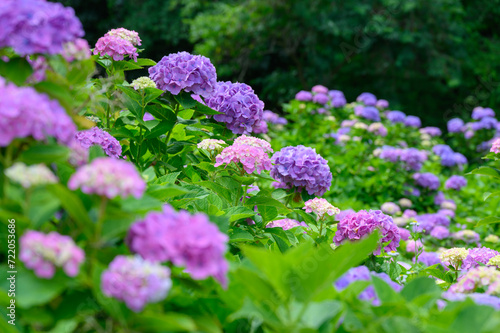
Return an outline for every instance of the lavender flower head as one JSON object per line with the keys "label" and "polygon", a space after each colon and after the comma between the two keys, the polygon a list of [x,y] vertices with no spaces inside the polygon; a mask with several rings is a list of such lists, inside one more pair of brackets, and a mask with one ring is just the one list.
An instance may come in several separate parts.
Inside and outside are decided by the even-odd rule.
{"label": "lavender flower head", "polygon": [[97,127],[92,128],[87,130],[76,132],[75,139],[83,148],[88,149],[92,146],[95,145],[101,146],[105,153],[109,156],[115,158],[119,158],[122,152],[122,148],[119,142],[111,135],[105,131]]}
{"label": "lavender flower head", "polygon": [[166,297],[172,285],[170,277],[170,269],[157,263],[147,261],[138,256],[130,256],[118,255],[113,260],[105,271],[101,274],[101,288],[104,295],[115,298],[124,302],[128,308],[135,312],[139,312],[149,303],[159,302]]}
{"label": "lavender flower head", "polygon": [[453,133],[457,133],[461,132],[462,128],[463,128],[464,124],[463,120],[459,118],[455,118],[448,121],[447,126],[448,132]]}
{"label": "lavender flower head", "polygon": [[263,120],[262,120],[256,124],[253,128],[253,132],[257,134],[264,134],[268,133],[268,123]]}
{"label": "lavender flower head", "polygon": [[164,205],[162,212],[150,212],[141,220],[134,223],[130,228],[126,241],[132,252],[137,253],[146,259],[156,262],[170,261],[177,266],[184,266],[193,279],[201,280],[212,276],[225,286],[227,282],[228,265],[224,257],[228,239],[227,235],[219,231],[216,225],[211,223],[205,215],[200,213],[192,215],[185,211],[176,212],[168,205]]}
{"label": "lavender flower head", "polygon": [[418,171],[422,168],[423,163],[427,160],[427,153],[423,150],[419,150],[415,148],[408,148],[400,150],[399,159],[402,161],[407,169]]}
{"label": "lavender flower head", "polygon": [[233,145],[247,145],[260,148],[265,152],[273,152],[273,150],[271,147],[270,143],[262,139],[257,138],[244,135],[237,137],[234,141]]}
{"label": "lavender flower head", "polygon": [[81,61],[90,58],[91,54],[90,48],[88,42],[82,38],[78,38],[73,41],[68,42],[63,45],[63,50],[62,55],[66,61],[71,62],[77,60]]}
{"label": "lavender flower head", "polygon": [[[425,252],[425,251],[421,253],[418,258],[418,262],[423,263],[426,267],[432,266],[436,264],[440,264],[441,262],[437,253],[433,252]],[[415,258],[413,258],[414,263],[415,262]]]}
{"label": "lavender flower head", "polygon": [[263,112],[263,116],[262,118],[265,122],[273,124],[285,125],[287,124],[287,120],[286,119],[281,117],[277,114],[273,112],[268,110],[264,110]]}
{"label": "lavender flower head", "polygon": [[207,105],[217,111],[222,112],[222,114],[218,114],[213,117],[216,121],[226,123],[227,128],[236,134],[244,134],[251,133],[254,127],[258,126],[263,116],[264,103],[258,97],[250,86],[242,83],[218,82],[212,95],[206,99]]}
{"label": "lavender flower head", "polygon": [[380,118],[379,111],[376,107],[372,106],[365,106],[359,105],[354,108],[354,111],[355,115],[359,116],[372,121],[380,121]]}
{"label": "lavender flower head", "polygon": [[400,233],[401,240],[406,241],[408,241],[411,236],[411,234],[409,230],[405,228],[398,227],[398,229]]}
{"label": "lavender flower head", "polygon": [[318,93],[327,94],[328,92],[328,88],[322,85],[316,85],[312,87],[311,91],[315,93],[320,94]]}
{"label": "lavender flower head", "polygon": [[478,106],[480,107],[475,107],[472,112],[472,119],[476,120],[480,120],[486,117],[495,117],[495,112],[490,108],[485,108]]}
{"label": "lavender flower head", "polygon": [[362,92],[356,99],[356,101],[362,103],[367,106],[375,106],[377,102],[377,99],[375,95],[371,93],[367,92]]}
{"label": "lavender flower head", "polygon": [[57,267],[62,267],[65,273],[71,277],[75,277],[79,272],[80,265],[85,260],[85,254],[83,250],[77,246],[71,237],[60,234],[56,232],[51,232],[47,234],[32,230],[27,230],[20,239],[20,252],[19,259],[24,263],[27,268],[34,270],[35,275],[41,278],[50,279],[54,276]]}
{"label": "lavender flower head", "polygon": [[425,127],[420,129],[419,131],[420,133],[429,135],[432,137],[440,136],[442,133],[440,129],[436,127],[432,127],[428,126],[430,127]]}
{"label": "lavender flower head", "polygon": [[38,93],[31,87],[18,87],[11,83],[6,83],[4,79],[0,76],[0,119],[0,147],[8,146],[15,138],[23,138],[31,136],[35,139],[40,141],[51,137],[55,137],[59,143],[67,145],[72,141],[76,131],[76,127],[71,119],[57,101],[49,99],[47,95]]}
{"label": "lavender flower head", "polygon": [[109,31],[104,35],[107,36],[115,36],[128,41],[133,45],[136,46],[141,45],[141,40],[138,33],[132,30],[128,30],[124,28],[116,28],[118,29],[113,29]]}
{"label": "lavender flower head", "polygon": [[476,122],[475,122],[471,124],[471,128],[473,131],[477,131],[485,129],[496,129],[498,122],[496,118],[490,117],[485,117]]}
{"label": "lavender flower head", "polygon": [[319,220],[323,220],[327,215],[332,216],[340,213],[340,210],[336,207],[330,204],[326,199],[320,198],[315,198],[309,200],[305,202],[305,207],[302,208],[308,213],[314,212],[317,216]]}
{"label": "lavender flower head", "polygon": [[434,227],[430,233],[431,236],[437,239],[441,240],[449,237],[450,233],[449,229],[446,227],[441,225],[437,225],[439,226]]}
{"label": "lavender flower head", "polygon": [[453,284],[449,289],[449,292],[454,293],[472,293],[482,291],[484,290],[486,294],[500,296],[500,290],[498,287],[498,281],[500,281],[500,271],[498,271],[493,267],[477,267],[469,270],[463,276],[459,278],[457,283]]}
{"label": "lavender flower head", "polygon": [[42,0],[3,0],[0,6],[0,21],[2,22],[0,32],[0,48],[7,47],[12,47],[16,53],[22,56],[39,53],[46,54],[58,54],[62,52],[64,43],[72,41],[84,35],[81,22],[75,15],[74,10],[59,3],[55,3]]}
{"label": "lavender flower head", "polygon": [[377,101],[375,106],[380,109],[385,109],[389,107],[389,103],[388,101],[384,99],[381,99]]}
{"label": "lavender flower head", "polygon": [[121,38],[117,36],[106,35],[98,39],[93,52],[94,55],[107,56],[111,57],[115,61],[123,60],[127,56],[135,61],[137,61],[138,54],[135,46],[129,41]]}
{"label": "lavender flower head", "polygon": [[313,97],[313,95],[311,92],[305,91],[301,90],[303,91],[300,91],[295,95],[295,99],[299,101],[312,101]]}
{"label": "lavender flower head", "polygon": [[28,166],[21,162],[16,162],[11,166],[4,171],[5,174],[10,180],[20,184],[25,188],[29,188],[35,186],[49,184],[58,182],[58,179],[53,173],[47,166],[43,164],[39,164],[33,165]]}
{"label": "lavender flower head", "polygon": [[[383,248],[387,251],[395,251],[399,245],[400,239],[399,229],[390,216],[384,214],[380,211],[376,210],[372,210],[368,211],[362,210],[358,212],[350,214],[345,217],[338,223],[337,230],[333,239],[336,245],[340,245],[344,240],[358,240],[373,232],[376,228],[379,230],[383,237],[380,241],[381,244],[391,242]],[[378,249],[374,251],[375,256],[381,254],[381,247],[380,244]]]}
{"label": "lavender flower head", "polygon": [[418,223],[417,231],[422,232],[426,232],[427,234],[432,231],[435,227],[440,226],[449,227],[450,223],[448,216],[438,213],[431,213],[427,214],[416,215],[416,220]]}
{"label": "lavender flower head", "polygon": [[[208,58],[200,55],[193,55],[186,52],[179,52],[165,56],[155,65],[148,69],[150,78],[156,83],[158,88],[162,90],[168,91],[174,95],[178,95],[181,91],[190,92],[208,98],[214,92],[217,82],[216,70]],[[223,98],[219,97],[219,103],[223,103]]]}
{"label": "lavender flower head", "polygon": [[413,179],[415,180],[416,184],[424,188],[426,188],[430,190],[436,190],[439,188],[440,184],[439,178],[435,175],[431,173],[417,173],[413,175]]}
{"label": "lavender flower head", "polygon": [[479,247],[475,248],[469,249],[467,257],[464,260],[462,264],[462,269],[465,270],[480,266],[480,264],[488,265],[491,258],[497,257],[500,253],[496,251],[486,247]]}
{"label": "lavender flower head", "polygon": [[467,186],[467,181],[464,177],[455,175],[452,175],[445,183],[445,188],[448,189],[453,189],[458,191],[462,188],[466,186]]}
{"label": "lavender flower head", "polygon": [[224,148],[220,154],[216,156],[216,162],[213,166],[217,167],[226,164],[226,168],[231,163],[235,163],[238,167],[240,162],[245,172],[251,174],[255,171],[260,174],[264,170],[269,170],[272,168],[271,161],[267,153],[262,148],[244,144],[234,144],[231,146]]}
{"label": "lavender flower head", "polygon": [[383,204],[382,203],[381,209],[385,214],[394,215],[395,215],[401,212],[401,208],[396,204],[393,202],[387,202]]}
{"label": "lavender flower head", "polygon": [[[464,301],[467,297],[471,298],[476,304],[483,305],[491,306],[497,310],[500,310],[500,298],[498,297],[482,293],[466,293],[468,294],[460,293],[456,293],[449,291],[442,294],[443,299],[453,302],[454,301]],[[445,303],[441,306],[444,307]],[[439,307],[439,302],[438,305]]]}
{"label": "lavender flower head", "polygon": [[101,157],[93,160],[90,164],[80,167],[71,177],[68,182],[68,188],[72,190],[79,188],[86,194],[96,194],[101,196],[105,196],[110,199],[120,196],[124,198],[131,195],[138,199],[143,196],[146,186],[144,181],[133,164],[125,161],[107,157]]}
{"label": "lavender flower head", "polygon": [[396,123],[402,123],[404,122],[406,118],[406,114],[400,111],[396,111],[389,111],[386,116],[388,120],[395,124]]}
{"label": "lavender flower head", "polygon": [[419,251],[423,250],[424,247],[422,242],[419,240],[410,240],[407,244],[406,248],[406,252],[412,253],[416,253]]}
{"label": "lavender flower head", "polygon": [[329,94],[331,100],[330,102],[332,107],[339,108],[345,106],[347,103],[346,99],[343,93],[344,92],[342,92],[338,90],[331,90],[328,92],[328,96]]}
{"label": "lavender flower head", "polygon": [[465,229],[467,230],[461,230],[452,234],[452,237],[457,240],[461,240],[469,244],[472,243],[478,243],[480,239],[480,238],[479,234],[474,231]]}
{"label": "lavender flower head", "polygon": [[355,212],[353,209],[349,208],[350,209],[342,210],[337,214],[335,216],[335,220],[337,221],[341,221],[343,218],[352,213],[356,213]]}
{"label": "lavender flower head", "polygon": [[278,181],[272,184],[277,188],[283,188],[287,189],[294,188],[299,192],[305,189],[309,195],[314,194],[321,197],[331,186],[332,176],[327,161],[318,154],[311,148],[300,145],[298,146],[288,146],[275,153],[272,158],[273,166],[269,175]]}
{"label": "lavender flower head", "polygon": [[296,220],[292,219],[282,219],[280,220],[276,220],[271,222],[266,225],[266,228],[276,228],[278,227],[284,229],[282,230],[287,230],[300,226],[307,228],[309,226],[304,222],[300,222]]}
{"label": "lavender flower head", "polygon": [[419,128],[421,125],[421,121],[419,117],[415,116],[407,116],[404,121],[404,125],[408,127],[414,127]]}

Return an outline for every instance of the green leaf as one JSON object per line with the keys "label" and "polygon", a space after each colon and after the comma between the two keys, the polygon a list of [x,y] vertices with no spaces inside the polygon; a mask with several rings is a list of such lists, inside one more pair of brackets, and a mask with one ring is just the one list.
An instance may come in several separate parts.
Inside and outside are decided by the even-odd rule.
{"label": "green leaf", "polygon": [[93,161],[94,159],[107,156],[100,145],[94,145],[89,148],[89,162]]}
{"label": "green leaf", "polygon": [[487,166],[482,166],[476,169],[475,169],[465,175],[473,175],[473,174],[490,176],[495,178],[500,179],[500,170]]}
{"label": "green leaf", "polygon": [[125,61],[127,60],[122,60],[120,61],[115,61],[114,60],[113,65],[116,71],[121,71],[119,70],[127,71],[131,70],[142,69],[142,66],[139,65],[131,60]]}
{"label": "green leaf", "polygon": [[199,102],[196,102],[195,106],[191,108],[194,110],[199,113],[206,115],[210,115],[223,114],[222,112],[219,112]]}
{"label": "green leaf", "polygon": [[450,328],[450,332],[459,333],[481,332],[483,327],[488,321],[491,316],[495,310],[491,307],[487,306],[473,305],[463,309],[459,312]]}
{"label": "green leaf", "polygon": [[485,225],[500,223],[500,217],[496,217],[490,216],[491,217],[487,217],[479,221],[476,225],[476,227],[482,226]]}
{"label": "green leaf", "polygon": [[252,217],[257,214],[256,213],[253,209],[250,209],[246,207],[240,206],[236,206],[238,207],[232,207],[228,209],[225,211],[225,215],[229,217],[229,222],[233,222],[242,219]]}
{"label": "green leaf", "polygon": [[203,181],[201,182],[197,182],[196,185],[202,186],[209,189],[214,192],[214,193],[219,195],[229,202],[232,202],[232,195],[230,191],[225,187],[216,183],[211,182],[207,181]]}
{"label": "green leaf", "polygon": [[32,223],[34,228],[36,229],[40,228],[42,224],[50,220],[58,210],[60,206],[60,202],[58,198],[48,191],[44,188],[38,188],[33,191],[29,197],[28,208],[28,216]]}
{"label": "green leaf", "polygon": [[122,208],[124,211],[138,213],[147,213],[152,210],[161,210],[163,203],[157,199],[149,195],[145,194],[139,200],[134,197],[129,197],[121,200]]}
{"label": "green leaf", "polygon": [[135,330],[142,332],[189,332],[196,331],[196,324],[190,316],[176,312],[166,312],[168,313],[140,314],[133,317],[132,326]]}
{"label": "green leaf", "polygon": [[278,211],[276,207],[263,205],[258,205],[257,208],[259,212],[259,213],[262,217],[263,222],[266,223],[275,219],[278,215]]}
{"label": "green leaf", "polygon": [[156,88],[150,87],[144,89],[144,103],[147,104],[160,96],[164,93],[164,91]]}
{"label": "green leaf", "polygon": [[230,242],[239,242],[254,241],[254,238],[252,234],[245,230],[239,229],[241,228],[236,228],[231,230],[230,230],[229,234]]}
{"label": "green leaf", "polygon": [[328,320],[336,316],[342,309],[342,303],[338,301],[334,300],[325,300],[327,301],[310,303],[302,315],[300,319],[303,324],[307,327],[317,330]]}
{"label": "green leaf", "polygon": [[177,178],[181,173],[182,172],[175,172],[162,176],[154,181],[154,183],[159,184],[173,184],[176,182]]}
{"label": "green leaf", "polygon": [[166,201],[166,199],[172,198],[186,193],[189,191],[188,190],[176,185],[166,184],[168,185],[149,185],[146,193],[152,197],[162,201]]}
{"label": "green leaf", "polygon": [[176,115],[169,109],[161,106],[159,105],[147,105],[145,109],[145,111],[150,113],[151,114],[157,119],[161,121],[164,121],[176,124],[177,119]]}
{"label": "green leaf", "polygon": [[292,211],[279,201],[270,197],[262,195],[258,194],[258,195],[252,197],[245,202],[245,206],[249,206],[250,207],[262,205],[276,207],[280,213],[283,212],[288,213],[292,212]]}
{"label": "green leaf", "polygon": [[409,282],[406,286],[402,289],[401,294],[407,301],[412,301],[418,297],[423,295],[430,294],[440,295],[441,289],[436,285],[435,280],[427,277],[417,277]]}
{"label": "green leaf", "polygon": [[402,299],[400,295],[390,286],[385,281],[380,278],[376,276],[372,276],[372,282],[378,297],[382,303],[395,302],[401,301]]}
{"label": "green leaf", "polygon": [[19,160],[27,164],[31,164],[46,163],[48,164],[56,162],[63,162],[67,160],[69,156],[70,150],[66,147],[54,144],[50,145],[38,145],[32,146],[26,150],[21,154]]}
{"label": "green leaf", "polygon": [[197,102],[191,96],[191,94],[183,91],[181,91],[178,95],[174,95],[175,100],[185,109],[191,109],[195,106]]}
{"label": "green leaf", "polygon": [[17,57],[19,58],[12,58],[7,62],[0,59],[0,76],[5,78],[17,85],[20,86],[24,84],[29,76],[32,74],[33,70],[31,66],[25,58]]}
{"label": "green leaf", "polygon": [[146,58],[138,58],[136,62],[134,63],[140,66],[152,66],[156,65],[156,62],[150,59]]}
{"label": "green leaf", "polygon": [[150,132],[145,135],[145,138],[148,139],[159,137],[161,135],[165,134],[173,128],[175,124],[169,121],[161,121],[160,123],[153,128]]}
{"label": "green leaf", "polygon": [[142,102],[142,97],[140,93],[140,92],[137,91],[129,86],[119,85],[116,86],[131,99],[137,102]]}
{"label": "green leaf", "polygon": [[53,99],[57,99],[63,107],[70,111],[74,102],[74,98],[69,89],[66,85],[54,83],[54,82],[43,81],[34,85],[34,88],[38,91],[46,94]]}

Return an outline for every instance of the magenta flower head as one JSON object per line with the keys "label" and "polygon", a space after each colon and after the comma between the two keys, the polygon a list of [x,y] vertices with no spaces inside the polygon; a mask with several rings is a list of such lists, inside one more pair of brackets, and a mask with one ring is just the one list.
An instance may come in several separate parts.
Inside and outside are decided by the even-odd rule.
{"label": "magenta flower head", "polygon": [[416,184],[424,188],[428,188],[430,190],[436,190],[439,188],[440,184],[439,178],[435,175],[431,173],[415,173],[413,176],[414,181],[415,180]]}
{"label": "magenta flower head", "polygon": [[144,181],[133,164],[127,161],[106,157],[101,157],[93,160],[90,164],[80,167],[71,177],[68,182],[68,188],[75,190],[79,187],[85,194],[95,194],[112,199],[118,196],[125,197],[131,195],[137,198],[141,198],[147,186]]}
{"label": "magenta flower head", "polygon": [[493,267],[476,267],[471,269],[458,279],[457,283],[453,284],[449,289],[449,292],[456,293],[471,293],[484,290],[486,294],[500,295],[500,289],[498,283],[500,280],[500,272]]}
{"label": "magenta flower head", "polygon": [[158,302],[165,299],[172,285],[169,268],[156,263],[145,260],[138,256],[130,256],[118,255],[113,260],[105,271],[101,274],[101,287],[103,294],[109,297],[113,297],[126,303],[127,307],[135,312],[139,312],[149,303]]}
{"label": "magenta flower head", "polygon": [[[391,217],[378,210],[362,210],[356,213],[352,213],[346,216],[338,223],[337,230],[333,239],[336,245],[339,245],[346,240],[350,240],[352,241],[361,239],[370,234],[376,229],[378,229],[383,237],[381,238],[380,243],[383,244],[389,242],[391,242],[383,248],[387,251],[396,251],[400,241],[400,236],[399,229]],[[379,245],[378,249],[373,252],[376,256],[381,253],[381,245]]]}
{"label": "magenta flower head", "polygon": [[312,101],[313,97],[312,93],[307,91],[300,91],[295,95],[295,99],[299,101]]}
{"label": "magenta flower head", "polygon": [[419,240],[409,240],[407,244],[406,251],[411,253],[415,253],[419,251],[423,250],[424,247],[422,242]]}
{"label": "magenta flower head", "polygon": [[177,266],[184,266],[193,279],[200,280],[212,276],[225,286],[227,282],[228,265],[224,257],[228,236],[218,230],[216,225],[211,223],[205,215],[200,213],[192,215],[185,211],[176,212],[168,205],[164,205],[162,212],[150,212],[145,218],[134,223],[130,229],[126,241],[131,251],[137,253],[147,260],[158,262],[170,261]]}
{"label": "magenta flower head", "polygon": [[464,177],[455,175],[452,175],[445,183],[445,188],[448,189],[453,189],[459,191],[459,190],[467,185],[467,181]]}
{"label": "magenta flower head", "polygon": [[190,92],[208,98],[214,91],[217,79],[216,70],[208,58],[200,55],[193,55],[187,52],[178,52],[180,53],[171,54],[162,58],[156,65],[149,68],[149,76],[156,84],[159,89],[168,91],[174,95],[178,95],[181,91]]}
{"label": "magenta flower head", "polygon": [[452,234],[452,237],[457,240],[461,240],[469,244],[472,243],[478,243],[480,239],[480,237],[478,233],[472,230],[471,230],[465,229],[467,230],[461,230]]}
{"label": "magenta flower head", "polygon": [[110,157],[119,158],[122,152],[122,148],[119,142],[111,135],[105,131],[97,127],[90,128],[92,129],[76,132],[75,139],[83,148],[88,149],[93,145],[97,145],[101,146],[105,153]]}
{"label": "magenta flower head", "polygon": [[263,116],[264,103],[260,100],[251,87],[243,83],[233,83],[229,82],[218,82],[212,95],[205,100],[208,106],[222,113],[213,116],[216,121],[226,123],[227,128],[236,134],[247,134],[252,132],[254,127],[259,126]]}
{"label": "magenta flower head", "polygon": [[107,56],[111,57],[115,61],[123,60],[125,56],[128,56],[135,61],[137,61],[138,54],[135,46],[129,41],[121,38],[117,36],[106,35],[98,39],[93,53],[94,55]]}
{"label": "magenta flower head", "polygon": [[257,134],[264,134],[268,133],[268,123],[263,120],[261,120],[257,125],[253,127],[253,132]]}
{"label": "magenta flower head", "polygon": [[245,172],[251,174],[255,171],[260,174],[261,171],[266,170],[270,170],[272,166],[270,158],[264,149],[252,145],[242,144],[234,144],[231,146],[224,148],[220,154],[216,156],[216,162],[213,166],[217,167],[226,164],[226,166],[234,162],[239,169],[240,162]]}
{"label": "magenta flower head", "polygon": [[278,181],[272,184],[277,188],[289,189],[293,188],[299,192],[305,189],[309,195],[314,194],[321,197],[331,186],[332,176],[328,163],[324,158],[317,154],[315,150],[311,148],[300,145],[298,146],[288,146],[275,153],[272,158],[274,164],[269,175]]}
{"label": "magenta flower head", "polygon": [[385,109],[389,107],[389,103],[388,101],[384,99],[381,99],[377,101],[375,106],[380,109]]}
{"label": "magenta flower head", "polygon": [[444,226],[440,225],[437,225],[439,226],[434,227],[430,233],[431,236],[437,239],[441,240],[450,236],[450,232],[448,228]]}
{"label": "magenta flower head", "polygon": [[469,249],[468,255],[464,260],[461,267],[463,270],[467,270],[471,268],[479,267],[481,264],[488,265],[490,259],[499,255],[500,253],[494,250],[490,249],[486,247],[475,248]]}
{"label": "magenta flower head", "polygon": [[66,112],[57,101],[49,99],[47,95],[38,93],[32,87],[18,87],[12,83],[8,83],[0,76],[0,147],[8,146],[14,139],[32,136],[35,140],[44,140],[50,137],[55,137],[59,143],[67,145],[72,141],[76,131],[76,127]]}
{"label": "magenta flower head", "polygon": [[256,147],[260,148],[265,152],[273,152],[273,150],[271,147],[270,143],[264,140],[257,138],[244,135],[237,137],[234,141],[233,145],[247,145]]}
{"label": "magenta flower head", "polygon": [[75,15],[74,10],[59,3],[55,3],[42,0],[2,0],[0,7],[0,48],[7,47],[12,47],[16,53],[22,56],[36,53],[51,54],[57,54],[62,52],[63,44],[74,40],[84,35],[81,23]]}
{"label": "magenta flower head", "polygon": [[85,254],[83,250],[77,246],[71,237],[60,234],[56,232],[51,232],[47,234],[32,230],[28,230],[20,239],[20,252],[19,259],[24,263],[27,268],[32,269],[37,276],[41,278],[49,279],[53,277],[55,273],[56,267],[62,267],[64,271],[68,276],[73,277],[77,275],[81,264],[85,258]]}
{"label": "magenta flower head", "polygon": [[304,222],[300,222],[296,220],[292,219],[282,219],[280,220],[276,220],[271,222],[266,225],[266,228],[275,228],[279,227],[283,229],[283,230],[287,230],[300,226],[307,228],[309,226]]}
{"label": "magenta flower head", "polygon": [[115,36],[128,41],[133,45],[136,46],[141,45],[141,40],[138,33],[132,30],[128,30],[124,28],[116,28],[118,29],[113,29],[109,31],[104,35],[107,36]]}

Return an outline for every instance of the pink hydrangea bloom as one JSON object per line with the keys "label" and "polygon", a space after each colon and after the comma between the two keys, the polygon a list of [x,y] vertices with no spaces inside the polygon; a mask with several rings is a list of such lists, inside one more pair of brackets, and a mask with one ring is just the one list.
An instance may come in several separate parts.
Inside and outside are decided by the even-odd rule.
{"label": "pink hydrangea bloom", "polygon": [[142,197],[146,187],[146,185],[134,165],[125,161],[107,157],[101,157],[93,160],[90,164],[80,167],[70,178],[68,184],[68,188],[75,190],[79,187],[85,194],[95,194],[108,197],[110,199],[114,198],[118,196],[125,197],[131,195],[137,198]]}
{"label": "pink hydrangea bloom", "polygon": [[418,251],[423,250],[423,246],[424,247],[421,241],[420,240],[414,241],[416,240],[409,240],[407,244],[406,251],[411,253],[415,253]]}
{"label": "pink hydrangea bloom", "polygon": [[138,256],[128,256],[118,255],[113,260],[107,269],[102,273],[101,280],[101,287],[103,294],[109,297],[113,297],[119,300],[124,301],[128,308],[136,312],[140,311],[145,307],[147,303],[153,303],[163,300],[167,295],[172,285],[169,268],[157,263],[147,261]]}
{"label": "pink hydrangea bloom", "polygon": [[271,147],[270,143],[264,140],[257,138],[244,135],[241,135],[235,139],[233,145],[247,145],[261,148],[265,152],[273,152],[273,150]]}
{"label": "pink hydrangea bloom", "polygon": [[500,254],[500,253],[492,249],[485,247],[481,247],[479,248],[474,248],[470,249],[467,256],[464,260],[462,264],[462,269],[465,270],[476,267],[480,266],[481,263],[487,265],[490,259]]}
{"label": "pink hydrangea bloom", "polygon": [[78,61],[84,60],[90,58],[91,54],[90,48],[86,39],[79,38],[71,42],[65,43],[63,46],[63,51],[62,56],[67,60],[65,61],[71,62],[75,60],[80,60]]}
{"label": "pink hydrangea bloom", "polygon": [[272,166],[270,158],[262,148],[248,145],[233,145],[223,149],[223,150],[220,154],[216,156],[216,162],[213,166],[217,167],[223,164],[229,165],[232,162],[238,165],[240,162],[243,166],[243,168],[249,175],[255,171],[260,174],[261,171],[266,170],[270,170]]}
{"label": "pink hydrangea bloom", "polygon": [[299,226],[306,227],[307,229],[308,225],[304,222],[300,222],[296,220],[292,219],[282,219],[280,220],[276,220],[271,222],[266,225],[266,228],[273,228],[280,227],[284,230],[288,230]]}
{"label": "pink hydrangea bloom", "polygon": [[191,215],[186,211],[175,212],[169,205],[165,205],[162,212],[151,212],[131,226],[126,241],[131,250],[148,260],[160,262],[169,261],[178,266],[184,266],[193,279],[203,279],[212,276],[225,286],[227,282],[228,265],[224,257],[226,251],[227,235],[219,231],[216,225],[211,223],[204,214]]}
{"label": "pink hydrangea bloom", "polygon": [[116,28],[118,29],[113,29],[109,31],[104,35],[107,36],[115,36],[128,41],[134,46],[141,45],[141,40],[138,33],[136,31],[130,30],[123,28]]}
{"label": "pink hydrangea bloom", "polygon": [[110,57],[116,61],[123,60],[126,55],[127,55],[136,62],[138,55],[137,50],[130,41],[121,38],[117,36],[108,36],[110,35],[101,37],[97,42],[93,54],[96,55],[98,54],[102,56],[106,55]]}
{"label": "pink hydrangea bloom", "polygon": [[498,284],[500,280],[500,272],[493,267],[477,267],[469,270],[463,276],[459,278],[457,283],[453,284],[449,289],[450,292],[455,293],[472,293],[478,291],[485,290],[485,293],[500,296],[500,289]]}
{"label": "pink hydrangea bloom", "polygon": [[497,138],[492,144],[492,146],[490,150],[490,152],[492,152],[496,154],[500,153],[500,138]]}
{"label": "pink hydrangea bloom", "polygon": [[28,230],[20,239],[20,252],[19,259],[24,263],[27,268],[32,269],[37,276],[41,278],[49,279],[53,277],[55,273],[56,267],[62,267],[64,271],[68,276],[73,277],[77,275],[81,264],[85,258],[85,254],[83,250],[77,246],[71,237],[60,234],[56,232],[51,232],[47,234],[32,230]]}
{"label": "pink hydrangea bloom", "polygon": [[309,200],[305,202],[305,206],[303,209],[308,213],[314,212],[318,217],[319,220],[323,220],[327,215],[332,216],[340,213],[340,209],[330,204],[326,199],[320,198],[315,198]]}

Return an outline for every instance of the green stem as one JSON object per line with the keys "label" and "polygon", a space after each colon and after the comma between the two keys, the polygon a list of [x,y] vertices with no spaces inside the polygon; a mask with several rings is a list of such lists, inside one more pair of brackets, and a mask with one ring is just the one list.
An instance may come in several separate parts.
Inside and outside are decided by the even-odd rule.
{"label": "green stem", "polygon": [[242,205],[244,205],[246,200],[246,196],[248,188],[248,185],[244,185],[244,192],[242,198]]}
{"label": "green stem", "polygon": [[171,134],[172,134],[173,130],[177,124],[177,115],[179,111],[179,104],[176,104],[174,108],[174,113],[176,117],[176,122],[175,122],[173,127],[172,128],[167,134],[165,141],[165,145],[168,147],[169,142]]}
{"label": "green stem", "polygon": [[140,165],[139,161],[141,150],[141,148],[143,140],[143,130],[141,125],[140,128],[140,134],[138,143],[137,150],[136,162],[140,170],[142,171],[141,165]]}
{"label": "green stem", "polygon": [[106,208],[108,200],[108,198],[102,195],[98,213],[98,218],[96,226],[95,235],[95,241],[96,245],[99,242],[102,231],[102,227],[103,225]]}

